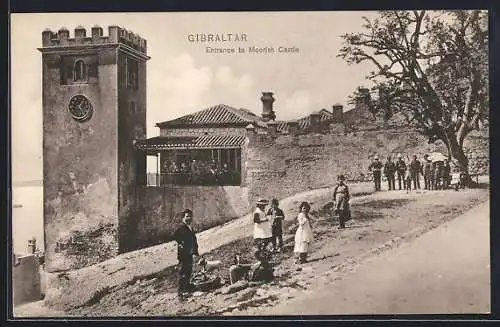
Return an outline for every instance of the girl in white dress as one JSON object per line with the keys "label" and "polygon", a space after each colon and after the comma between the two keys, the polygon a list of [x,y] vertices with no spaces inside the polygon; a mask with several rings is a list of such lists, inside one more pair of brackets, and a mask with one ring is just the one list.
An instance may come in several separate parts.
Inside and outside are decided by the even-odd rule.
{"label": "girl in white dress", "polygon": [[310,219],[309,215],[310,207],[309,203],[305,202],[302,202],[299,208],[299,213],[297,219],[299,225],[295,235],[295,241],[294,252],[298,258],[297,263],[303,263],[307,262],[307,253],[308,255],[310,245],[313,240],[313,235],[311,227]]}

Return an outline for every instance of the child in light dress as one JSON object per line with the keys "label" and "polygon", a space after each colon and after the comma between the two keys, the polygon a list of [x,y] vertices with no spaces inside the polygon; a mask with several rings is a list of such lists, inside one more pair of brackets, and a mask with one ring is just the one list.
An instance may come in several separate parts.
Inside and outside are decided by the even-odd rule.
{"label": "child in light dress", "polygon": [[295,234],[295,239],[294,252],[297,257],[296,263],[300,264],[307,262],[307,256],[310,249],[310,245],[313,240],[313,235],[309,216],[310,206],[308,202],[302,202],[299,208],[299,213],[297,219],[299,225],[297,230]]}

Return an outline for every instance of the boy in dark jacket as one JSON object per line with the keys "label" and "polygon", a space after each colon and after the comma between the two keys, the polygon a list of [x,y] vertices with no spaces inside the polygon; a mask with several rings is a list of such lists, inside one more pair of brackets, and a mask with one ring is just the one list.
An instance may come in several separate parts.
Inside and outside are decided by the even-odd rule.
{"label": "boy in dark jacket", "polygon": [[267,212],[266,216],[271,216],[272,226],[272,238],[273,250],[276,252],[281,252],[283,245],[283,233],[282,226],[285,216],[282,210],[278,207],[279,203],[277,199],[272,199],[271,204],[271,208]]}
{"label": "boy in dark jacket", "polygon": [[180,299],[182,300],[185,293],[192,290],[192,286],[190,282],[193,269],[193,264],[199,255],[198,248],[197,238],[191,226],[193,217],[193,213],[190,209],[186,209],[183,213],[183,224],[174,232],[174,239],[177,243],[179,267],[179,275],[178,294]]}

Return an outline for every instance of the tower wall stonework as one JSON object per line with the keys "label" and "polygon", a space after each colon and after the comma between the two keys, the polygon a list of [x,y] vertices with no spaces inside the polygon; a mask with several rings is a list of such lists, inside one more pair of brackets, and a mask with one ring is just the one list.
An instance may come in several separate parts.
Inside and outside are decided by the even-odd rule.
{"label": "tower wall stonework", "polygon": [[130,241],[136,238],[137,223],[141,214],[138,210],[137,191],[137,185],[144,185],[136,179],[144,175],[146,168],[146,157],[144,153],[135,151],[133,144],[134,139],[146,139],[146,62],[142,60],[137,60],[138,64],[138,79],[137,88],[129,88],[126,84],[126,61],[129,56],[126,52],[118,51],[118,60],[119,64],[118,75],[119,84],[118,89],[118,109],[120,114],[118,116],[118,137],[121,143],[118,151],[118,159],[119,200],[119,248],[120,252],[128,251],[133,248],[135,243]]}
{"label": "tower wall stonework", "polygon": [[[112,26],[108,28],[109,36],[103,36],[99,27],[92,28],[90,37],[80,28],[75,29],[75,37],[70,38],[68,30],[62,29],[55,33],[46,30],[42,34],[42,71],[44,203],[44,223],[47,272],[81,268],[116,256],[123,249],[120,240],[126,239],[123,235],[128,217],[130,204],[134,203],[130,185],[135,182],[134,178],[136,166],[145,166],[145,161],[132,155],[132,136],[145,137],[146,86],[145,71],[146,52],[145,41],[119,27]],[[141,59],[144,63],[140,68],[139,80],[141,87],[132,93],[124,91],[119,84],[120,73],[125,69],[116,61],[122,51]],[[80,58],[89,63],[87,72],[96,78],[81,82],[65,82],[61,77],[68,65],[62,63]],[[74,120],[68,109],[69,102],[74,95],[84,95],[92,105],[93,111],[89,120],[81,121]],[[130,116],[128,110],[129,99],[136,99],[141,110]]]}
{"label": "tower wall stonework", "polygon": [[[94,85],[77,85],[65,86],[59,85],[59,69],[44,63],[43,112],[43,136],[44,208],[46,266],[48,271],[72,268],[88,264],[114,256],[119,251],[115,232],[118,221],[117,210],[117,158],[116,111],[117,103],[115,78],[116,74],[116,64],[98,65],[99,83]],[[87,122],[81,123],[74,120],[69,113],[67,107],[71,97],[77,94],[85,94],[93,106],[93,117]],[[104,244],[97,244],[84,254],[79,249],[83,241],[79,236],[89,232],[102,234]],[[108,90],[106,96],[102,96],[102,89]]]}

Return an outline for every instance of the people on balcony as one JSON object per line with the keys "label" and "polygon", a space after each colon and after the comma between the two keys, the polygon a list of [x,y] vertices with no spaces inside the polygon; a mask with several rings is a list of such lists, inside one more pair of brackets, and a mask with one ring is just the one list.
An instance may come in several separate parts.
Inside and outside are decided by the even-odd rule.
{"label": "people on balcony", "polygon": [[241,176],[239,171],[230,169],[228,163],[218,164],[215,159],[205,161],[193,159],[188,161],[176,162],[172,160],[165,161],[162,167],[160,185],[166,185],[170,184],[179,185],[234,185],[240,183]]}

